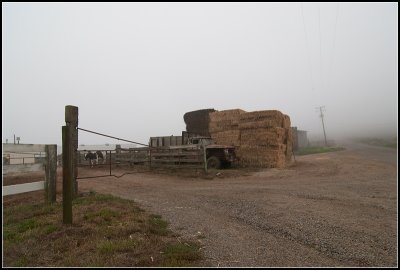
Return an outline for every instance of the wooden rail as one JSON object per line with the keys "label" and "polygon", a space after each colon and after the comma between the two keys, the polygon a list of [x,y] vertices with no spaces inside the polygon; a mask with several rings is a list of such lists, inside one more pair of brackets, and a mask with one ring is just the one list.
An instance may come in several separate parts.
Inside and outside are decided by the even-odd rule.
{"label": "wooden rail", "polygon": [[23,164],[3,164],[3,176],[12,173],[21,173],[45,170],[45,177],[44,181],[8,186],[3,186],[3,196],[45,189],[45,202],[56,202],[56,179],[57,175],[56,171],[57,167],[57,145],[24,144],[3,144],[3,154],[17,154],[22,153],[26,154],[28,152],[32,153],[37,152],[46,152],[46,157],[42,159],[41,158],[39,163]]}
{"label": "wooden rail", "polygon": [[184,167],[197,168],[201,168],[205,167],[204,164],[204,154],[203,149],[197,148],[190,149],[184,148],[180,148],[176,149],[172,148],[157,148],[151,150],[151,161],[150,163],[152,167],[164,167],[179,168]]}
{"label": "wooden rail", "polygon": [[[161,167],[182,168],[180,167],[191,168],[203,168],[207,171],[206,164],[205,153],[203,148],[193,147],[192,148],[182,147],[177,148],[171,147],[140,147],[136,148],[128,148],[130,149],[119,148],[112,152],[110,157],[110,153],[106,153],[106,164],[112,164],[121,165],[128,164],[132,166],[137,165],[147,165],[152,168]],[[77,151],[80,152],[78,162],[79,165],[89,166],[89,161],[83,159],[85,151]]]}

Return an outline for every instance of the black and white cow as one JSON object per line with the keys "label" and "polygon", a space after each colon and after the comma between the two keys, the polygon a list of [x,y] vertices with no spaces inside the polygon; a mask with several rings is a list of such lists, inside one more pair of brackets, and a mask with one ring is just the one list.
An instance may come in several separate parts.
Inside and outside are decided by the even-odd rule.
{"label": "black and white cow", "polygon": [[99,164],[102,163],[100,164],[104,164],[104,160],[105,161],[103,153],[100,151],[96,151],[97,159]]}
{"label": "black and white cow", "polygon": [[92,153],[90,150],[85,156],[85,160],[87,160],[89,159],[89,161],[92,169],[93,165],[95,165],[97,162],[97,155],[96,153]]}

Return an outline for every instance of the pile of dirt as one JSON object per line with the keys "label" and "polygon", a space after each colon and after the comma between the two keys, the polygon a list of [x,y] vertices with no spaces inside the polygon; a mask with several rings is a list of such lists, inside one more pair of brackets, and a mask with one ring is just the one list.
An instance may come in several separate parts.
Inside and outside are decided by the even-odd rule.
{"label": "pile of dirt", "polygon": [[239,109],[232,109],[234,110],[217,111],[210,113],[209,129],[209,133],[214,140],[218,144],[232,145],[236,147],[237,155],[239,157],[241,165],[255,167],[274,167],[278,168],[285,167],[286,163],[291,161],[292,153],[292,144],[293,138],[290,125],[290,117],[277,110],[268,110],[249,112]]}
{"label": "pile of dirt", "polygon": [[198,110],[185,113],[183,117],[186,125],[186,131],[190,133],[192,133],[203,136],[210,136],[209,131],[209,125],[210,119],[209,114],[215,111],[214,109],[201,109],[203,110]]}

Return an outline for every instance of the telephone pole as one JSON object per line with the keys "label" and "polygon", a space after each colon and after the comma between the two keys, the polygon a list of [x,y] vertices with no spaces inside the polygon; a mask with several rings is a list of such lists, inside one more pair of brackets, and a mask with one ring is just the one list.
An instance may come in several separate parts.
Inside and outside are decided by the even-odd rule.
{"label": "telephone pole", "polygon": [[319,109],[320,115],[322,122],[323,130],[324,134],[325,144],[326,148],[328,146],[327,142],[325,129],[324,124],[324,119],[323,110],[325,110],[325,106],[319,106],[321,107],[316,107],[316,109]]}

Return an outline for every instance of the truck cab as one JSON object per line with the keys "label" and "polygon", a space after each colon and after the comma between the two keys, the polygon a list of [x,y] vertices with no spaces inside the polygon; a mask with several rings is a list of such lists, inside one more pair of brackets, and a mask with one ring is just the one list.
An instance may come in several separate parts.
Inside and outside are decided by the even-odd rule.
{"label": "truck cab", "polygon": [[214,142],[212,138],[208,137],[190,137],[188,140],[188,145],[195,145],[202,148],[204,147],[206,151],[206,157],[207,167],[213,169],[219,169],[222,167],[229,167],[237,160],[234,146],[219,145]]}

